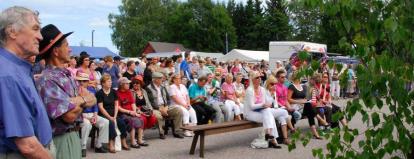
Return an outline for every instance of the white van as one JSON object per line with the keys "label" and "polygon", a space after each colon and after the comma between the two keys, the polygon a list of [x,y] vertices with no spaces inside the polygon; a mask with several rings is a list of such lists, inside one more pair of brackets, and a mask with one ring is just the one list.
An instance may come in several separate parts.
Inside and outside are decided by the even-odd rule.
{"label": "white van", "polygon": [[327,49],[327,45],[325,44],[321,44],[308,42],[298,41],[279,41],[275,42],[270,42],[269,45],[269,61],[270,69],[273,70],[276,66],[276,62],[279,61],[286,61],[288,64],[290,56],[294,53],[305,50],[313,54],[311,55],[314,56],[319,56],[321,57],[326,56]]}

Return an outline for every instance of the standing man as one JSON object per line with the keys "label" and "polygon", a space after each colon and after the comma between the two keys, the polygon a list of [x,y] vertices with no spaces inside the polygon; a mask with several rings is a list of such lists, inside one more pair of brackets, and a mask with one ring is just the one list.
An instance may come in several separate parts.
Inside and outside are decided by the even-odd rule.
{"label": "standing man", "polygon": [[49,159],[54,158],[54,146],[52,140],[52,130],[47,115],[46,110],[35,88],[31,63],[25,60],[23,60],[39,54],[39,43],[42,38],[40,31],[40,25],[37,13],[29,9],[16,6],[4,10],[0,14],[0,63],[1,65],[0,70],[0,158],[5,159],[13,158],[20,159],[26,158],[37,159]]}
{"label": "standing man", "polygon": [[192,72],[190,68],[189,63],[191,62],[190,53],[191,52],[186,52],[185,55],[185,60],[181,62],[180,69],[180,73],[181,77],[185,77],[189,80],[191,80],[192,79],[191,74],[192,76]]}
{"label": "standing man", "polygon": [[70,55],[71,51],[66,37],[73,33],[62,34],[55,25],[50,24],[42,28],[41,32],[44,39],[40,43],[40,57],[46,60],[47,67],[43,72],[43,76],[37,81],[36,85],[39,93],[45,105],[51,124],[53,132],[53,140],[56,146],[56,157],[59,159],[81,159],[81,144],[79,134],[78,132],[80,128],[78,124],[82,121],[81,114],[84,108],[90,107],[96,104],[96,97],[84,88],[77,85],[69,70],[64,67],[66,64],[70,62]]}
{"label": "standing man", "polygon": [[162,82],[163,74],[159,72],[154,72],[152,75],[152,83],[147,86],[146,88],[148,95],[148,97],[154,109],[154,113],[157,119],[157,123],[161,139],[165,139],[165,133],[163,128],[165,124],[165,120],[166,118],[173,119],[174,121],[174,126],[175,130],[173,130],[173,136],[177,138],[184,138],[182,134],[180,133],[179,132],[182,125],[182,113],[180,109],[181,108],[171,106],[170,103],[169,94],[168,96],[167,88],[162,85]]}

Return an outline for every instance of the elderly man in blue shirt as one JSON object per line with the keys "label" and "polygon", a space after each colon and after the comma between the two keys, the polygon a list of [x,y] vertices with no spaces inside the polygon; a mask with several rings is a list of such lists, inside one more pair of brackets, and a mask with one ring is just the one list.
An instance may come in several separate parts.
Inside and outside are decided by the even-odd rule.
{"label": "elderly man in blue shirt", "polygon": [[52,140],[52,130],[45,107],[35,88],[32,69],[32,65],[26,60],[39,54],[39,42],[43,38],[40,32],[40,25],[37,13],[29,9],[21,7],[15,6],[6,9],[0,13],[0,63],[2,66],[0,68],[0,159],[7,158],[16,158],[47,159],[54,158],[54,146]]}
{"label": "elderly man in blue shirt", "polygon": [[207,104],[207,93],[205,87],[204,87],[207,82],[207,76],[203,76],[198,79],[197,83],[192,84],[189,89],[189,94],[191,106],[193,107],[196,113],[197,119],[199,125],[206,124],[210,121],[208,120],[213,120],[214,116],[215,116],[216,110],[211,106]]}

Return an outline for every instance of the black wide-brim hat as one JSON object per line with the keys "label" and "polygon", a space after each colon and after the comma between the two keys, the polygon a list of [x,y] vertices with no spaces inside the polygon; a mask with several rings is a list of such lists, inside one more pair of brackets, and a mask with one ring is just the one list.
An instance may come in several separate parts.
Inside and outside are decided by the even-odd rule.
{"label": "black wide-brim hat", "polygon": [[39,48],[39,55],[41,58],[45,56],[45,54],[57,44],[61,42],[63,40],[68,36],[72,34],[74,32],[71,32],[64,34],[54,25],[52,24],[50,24],[45,26],[41,29],[41,33],[43,37],[43,39],[44,40],[40,41]]}

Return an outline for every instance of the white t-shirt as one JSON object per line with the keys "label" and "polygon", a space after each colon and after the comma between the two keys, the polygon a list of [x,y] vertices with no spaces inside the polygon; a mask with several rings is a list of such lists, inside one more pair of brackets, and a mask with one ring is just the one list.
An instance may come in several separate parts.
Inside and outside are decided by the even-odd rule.
{"label": "white t-shirt", "polygon": [[[179,101],[183,103],[187,103],[188,99],[187,100],[188,96],[188,91],[186,87],[183,85],[181,83],[179,89],[175,84],[171,84],[173,85],[170,85],[169,90],[169,94],[170,96],[174,96],[175,95]],[[173,100],[171,100],[171,104],[174,105],[180,105],[177,103]]]}

